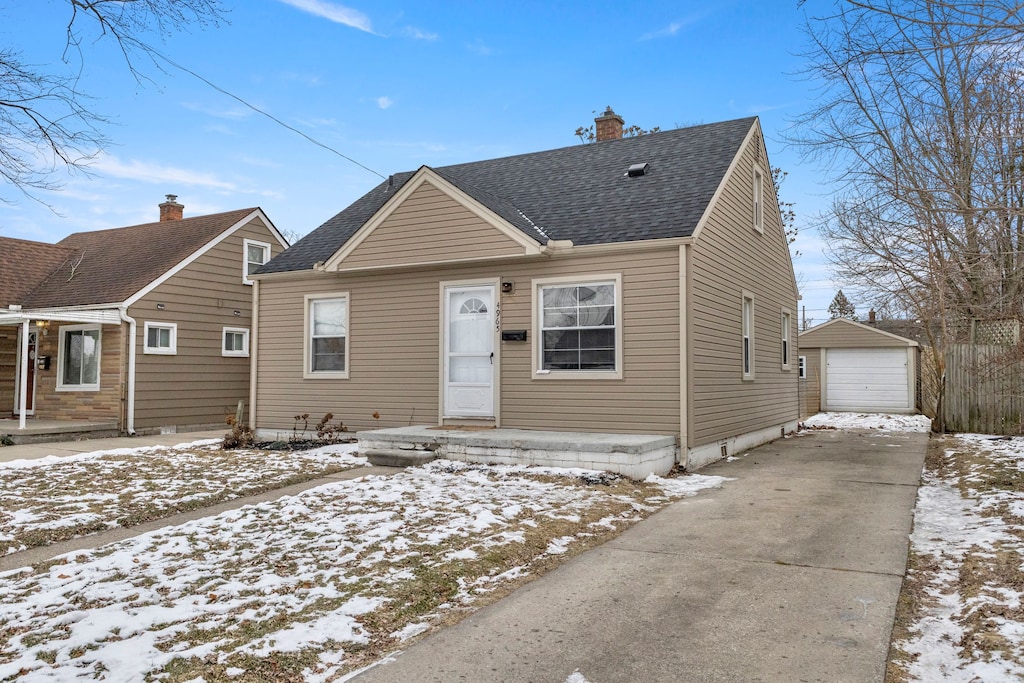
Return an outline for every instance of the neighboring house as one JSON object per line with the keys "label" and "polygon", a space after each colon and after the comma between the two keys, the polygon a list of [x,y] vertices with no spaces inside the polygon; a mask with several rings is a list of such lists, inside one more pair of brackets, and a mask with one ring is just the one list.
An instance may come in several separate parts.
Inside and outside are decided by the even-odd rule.
{"label": "neighboring house", "polygon": [[129,227],[72,234],[54,245],[0,237],[0,413],[17,416],[22,429],[29,418],[113,424],[122,432],[219,425],[249,393],[252,286],[249,274],[286,248],[286,242],[259,207],[183,219],[183,206],[170,194],[160,206],[160,222]]}
{"label": "neighboring house", "polygon": [[597,143],[393,175],[256,273],[257,316],[253,344],[256,361],[252,406],[255,427],[263,431],[290,431],[296,414],[333,414],[353,429],[415,425],[452,425],[675,436],[684,463],[692,467],[795,430],[798,420],[796,286],[759,121],[755,117],[622,139],[622,119],[609,110],[597,120]]}
{"label": "neighboring house", "polygon": [[916,413],[920,407],[920,348],[918,342],[874,327],[843,318],[838,318],[800,333],[800,379],[803,398],[802,416],[806,417],[821,411],[849,412]]}

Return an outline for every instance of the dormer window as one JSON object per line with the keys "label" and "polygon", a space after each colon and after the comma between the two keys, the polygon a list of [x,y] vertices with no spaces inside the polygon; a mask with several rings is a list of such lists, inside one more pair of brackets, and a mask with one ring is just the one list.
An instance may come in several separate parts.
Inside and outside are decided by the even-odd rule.
{"label": "dormer window", "polygon": [[244,242],[243,248],[244,252],[243,275],[243,280],[244,284],[250,285],[254,283],[249,277],[270,259],[270,244],[246,239]]}

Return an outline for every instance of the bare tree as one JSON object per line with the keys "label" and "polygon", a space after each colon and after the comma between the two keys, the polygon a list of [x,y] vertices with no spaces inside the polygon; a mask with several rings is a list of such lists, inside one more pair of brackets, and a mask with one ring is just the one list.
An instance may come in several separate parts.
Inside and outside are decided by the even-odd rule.
{"label": "bare tree", "polygon": [[[840,189],[819,230],[829,243],[837,276],[860,287],[875,306],[921,320],[923,333],[936,351],[935,380],[940,387],[944,368],[941,352],[947,344],[960,340],[973,321],[1024,317],[1024,196],[1024,52],[1024,3],[1007,0],[836,0],[830,14],[808,18],[806,29],[810,42],[807,75],[821,86],[820,103],[797,121],[790,139],[832,170]],[[940,392],[935,410],[940,429],[942,409]]]}
{"label": "bare tree", "polygon": [[[137,81],[150,80],[145,62],[159,70],[153,40],[162,40],[190,25],[217,24],[224,16],[219,0],[66,0],[69,7],[65,48],[61,58],[65,67],[48,68],[26,62],[19,50],[0,48],[0,176],[6,186],[34,199],[37,191],[59,189],[63,172],[87,172],[89,163],[108,141],[102,130],[106,118],[92,109],[88,95],[79,89],[79,76],[70,65],[76,56],[80,67],[86,60],[85,44],[97,40],[115,41],[122,53],[128,70]],[[0,193],[0,202],[10,203],[13,199]]]}

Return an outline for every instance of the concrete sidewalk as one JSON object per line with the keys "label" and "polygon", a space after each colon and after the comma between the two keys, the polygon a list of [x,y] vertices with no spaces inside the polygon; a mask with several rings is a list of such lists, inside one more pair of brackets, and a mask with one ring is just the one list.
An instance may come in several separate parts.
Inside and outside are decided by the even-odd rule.
{"label": "concrete sidewalk", "polygon": [[928,440],[927,434],[821,431],[774,442],[738,459],[704,468],[701,473],[735,477],[721,489],[680,501],[600,547],[586,553],[460,622],[424,638],[391,663],[382,664],[353,679],[359,683],[448,681],[560,683],[586,681],[594,683],[709,681],[882,681],[896,605],[906,564],[913,509]]}
{"label": "concrete sidewalk", "polygon": [[0,447],[0,462],[8,462],[24,459],[37,459],[51,455],[64,456],[123,448],[133,448],[162,445],[169,446],[206,439],[216,438],[221,439],[230,429],[226,427],[218,430],[142,436],[89,439],[74,441],[35,443]]}

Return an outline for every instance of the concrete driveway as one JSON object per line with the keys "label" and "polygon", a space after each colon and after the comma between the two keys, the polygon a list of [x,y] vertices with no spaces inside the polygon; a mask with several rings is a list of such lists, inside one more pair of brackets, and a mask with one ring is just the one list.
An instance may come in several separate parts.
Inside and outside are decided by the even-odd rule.
{"label": "concrete driveway", "polygon": [[540,683],[598,683],[708,681],[882,681],[895,609],[905,568],[914,504],[928,440],[927,434],[819,431],[775,442],[732,461],[715,464],[701,471],[735,478],[722,488],[674,504],[603,546],[586,553],[457,624],[422,639],[390,663],[380,665],[353,679],[360,683],[448,681]]}

